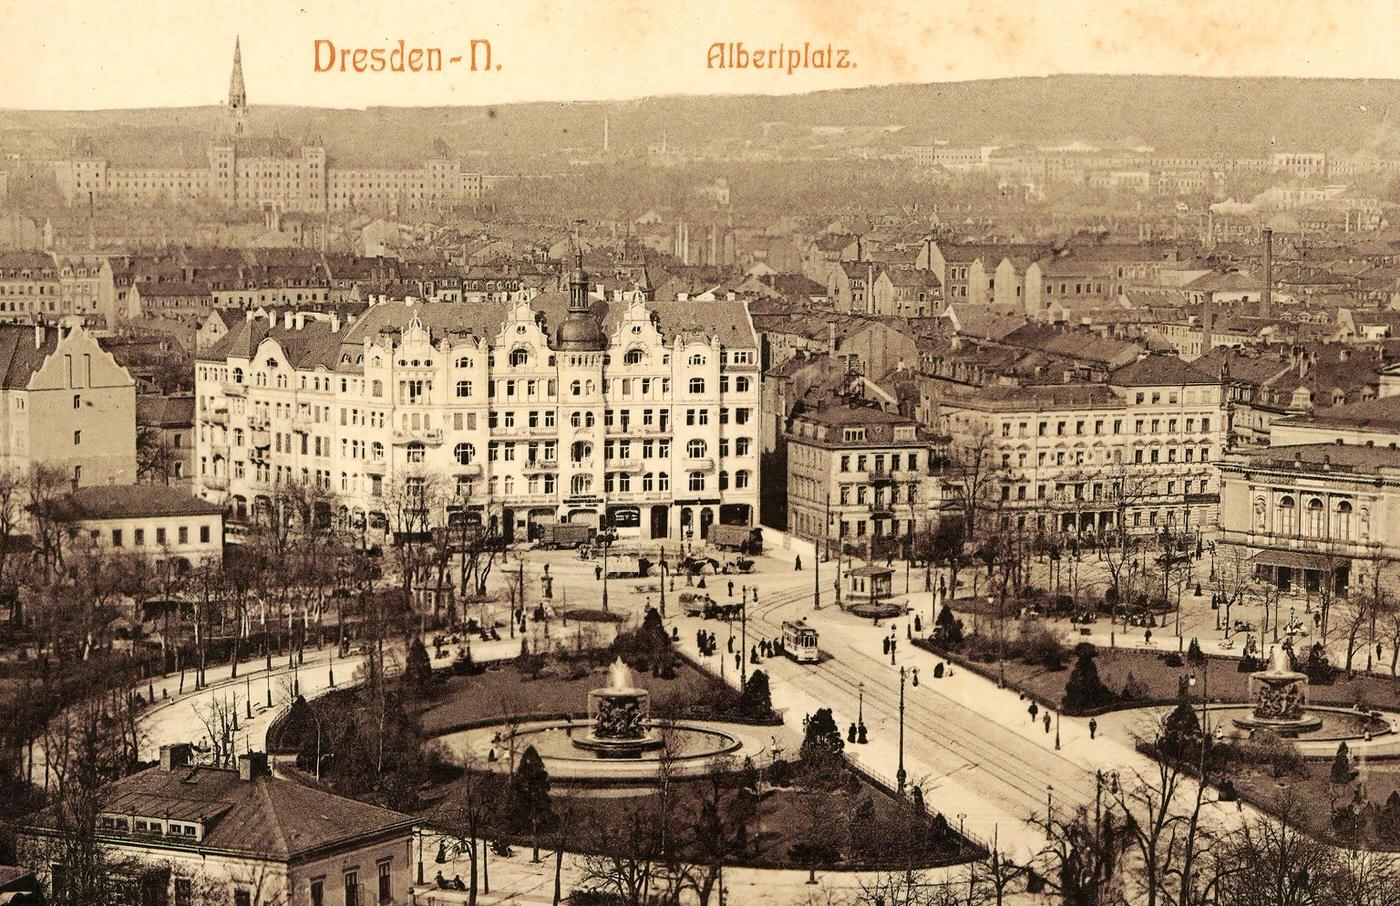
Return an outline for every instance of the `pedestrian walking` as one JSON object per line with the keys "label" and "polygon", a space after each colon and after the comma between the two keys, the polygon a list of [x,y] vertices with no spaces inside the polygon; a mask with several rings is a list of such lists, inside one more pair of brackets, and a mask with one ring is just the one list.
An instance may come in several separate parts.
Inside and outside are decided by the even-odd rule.
{"label": "pedestrian walking", "polygon": [[738,652],[734,652],[735,669],[737,670],[741,669],[742,665],[742,655]]}
{"label": "pedestrian walking", "polygon": [[796,555],[795,558],[795,571],[801,571],[802,567],[802,563],[800,555]]}
{"label": "pedestrian walking", "polygon": [[732,579],[728,581],[728,595],[731,599],[733,597],[734,587],[734,583]]}
{"label": "pedestrian walking", "polygon": [[1052,721],[1050,712],[1047,710],[1043,715],[1043,724],[1045,733],[1049,734]]}
{"label": "pedestrian walking", "polygon": [[595,581],[601,580],[602,574],[602,569],[601,565],[595,565]]}
{"label": "pedestrian walking", "polygon": [[1150,645],[1152,636],[1151,628],[1145,630],[1144,638],[1145,640],[1145,645]]}
{"label": "pedestrian walking", "polygon": [[1028,708],[1028,713],[1033,724],[1036,720],[1039,710],[1038,704],[1036,702],[1032,701]]}
{"label": "pedestrian walking", "polygon": [[1091,740],[1096,739],[1097,723],[1096,719],[1091,718],[1088,723],[1088,727],[1090,732]]}

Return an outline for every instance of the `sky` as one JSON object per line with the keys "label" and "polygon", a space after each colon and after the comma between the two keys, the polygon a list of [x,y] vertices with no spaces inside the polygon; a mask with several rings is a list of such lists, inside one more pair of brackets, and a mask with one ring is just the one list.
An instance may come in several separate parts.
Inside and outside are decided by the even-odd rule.
{"label": "sky", "polygon": [[[500,104],[520,101],[611,100],[657,95],[740,93],[782,94],[882,84],[1079,73],[1400,78],[1400,4],[1389,0],[524,0],[238,0],[0,0],[0,108],[69,109],[209,105],[225,99],[235,35],[241,37],[249,103],[339,107]],[[406,47],[441,48],[445,71],[428,73],[316,72],[316,48],[395,48],[401,39]],[[803,45],[845,51],[846,68],[722,69],[708,65],[712,45],[738,42],[749,52]],[[447,62],[452,55],[465,55],[473,39],[490,41],[493,68],[485,73]]]}

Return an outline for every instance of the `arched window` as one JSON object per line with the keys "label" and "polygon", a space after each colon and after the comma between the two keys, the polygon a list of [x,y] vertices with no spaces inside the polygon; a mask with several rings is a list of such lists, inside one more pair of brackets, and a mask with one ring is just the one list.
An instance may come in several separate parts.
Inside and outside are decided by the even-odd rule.
{"label": "arched window", "polygon": [[464,356],[462,357],[458,357],[455,361],[455,367],[460,368],[470,368],[473,364],[472,359]]}
{"label": "arched window", "polygon": [[692,377],[689,382],[689,392],[693,394],[703,394],[705,389],[705,379],[698,377]]}
{"label": "arched window", "polygon": [[694,458],[700,458],[705,456],[707,448],[705,441],[697,438],[690,440],[687,444],[687,456]]}
{"label": "arched window", "polygon": [[1312,537],[1321,537],[1323,530],[1323,522],[1324,504],[1320,498],[1311,498],[1307,505],[1307,534]]}
{"label": "arched window", "polygon": [[244,374],[242,369],[235,367],[232,372],[233,383],[238,384],[243,383]]}
{"label": "arched window", "polygon": [[[749,487],[751,479],[751,472],[747,470],[739,470],[734,473],[734,485],[735,489],[744,489]],[[911,485],[911,489],[915,486]]]}
{"label": "arched window", "polygon": [[592,453],[592,447],[590,443],[583,441],[575,441],[571,446],[571,460],[574,462],[580,462],[590,457]]}
{"label": "arched window", "polygon": [[579,396],[582,392],[582,383],[578,380],[573,380],[570,385],[571,396]]}
{"label": "arched window", "polygon": [[690,356],[687,363],[692,366],[703,366],[706,362],[706,358],[704,354],[696,353]]}
{"label": "arched window", "polygon": [[512,350],[509,356],[509,365],[517,367],[528,365],[529,361],[529,355],[528,350],[521,348],[517,348]]}
{"label": "arched window", "polygon": [[670,482],[668,473],[664,472],[660,472],[657,476],[657,490],[664,492],[670,490]]}
{"label": "arched window", "polygon": [[421,443],[415,442],[409,444],[406,449],[407,462],[411,463],[423,463],[425,455],[425,446]]}
{"label": "arched window", "polygon": [[582,413],[576,411],[571,414],[570,419],[571,426],[574,428],[580,428],[582,425]]}
{"label": "arched window", "polygon": [[1339,540],[1350,540],[1352,528],[1351,524],[1353,508],[1351,502],[1343,500],[1337,504],[1332,535]]}
{"label": "arched window", "polygon": [[650,492],[654,490],[655,482],[655,477],[653,473],[647,471],[642,478],[642,492]]}
{"label": "arched window", "polygon": [[641,349],[633,347],[626,352],[624,356],[624,364],[631,365],[637,365],[642,363],[643,359],[643,353]]}
{"label": "arched window", "polygon": [[741,376],[735,378],[735,388],[737,393],[744,393],[749,391],[750,387],[750,378]]}
{"label": "arched window", "polygon": [[371,457],[374,462],[382,462],[384,458],[384,446],[381,442],[375,441],[370,445]]}
{"label": "arched window", "polygon": [[471,397],[471,382],[467,380],[460,380],[456,382],[456,397],[461,398]]}
{"label": "arched window", "polygon": [[622,493],[630,492],[630,473],[624,472],[618,472],[617,478],[618,491]]}
{"label": "arched window", "polygon": [[1285,495],[1278,500],[1279,519],[1278,532],[1287,535],[1296,534],[1297,526],[1297,518],[1295,502],[1291,496]]}
{"label": "arched window", "polygon": [[589,493],[591,489],[591,476],[586,474],[578,474],[573,476],[571,483],[571,491],[574,496],[579,496]]}
{"label": "arched window", "polygon": [[455,445],[454,450],[454,456],[458,464],[463,465],[467,465],[471,463],[475,455],[475,450],[472,444],[463,442]]}

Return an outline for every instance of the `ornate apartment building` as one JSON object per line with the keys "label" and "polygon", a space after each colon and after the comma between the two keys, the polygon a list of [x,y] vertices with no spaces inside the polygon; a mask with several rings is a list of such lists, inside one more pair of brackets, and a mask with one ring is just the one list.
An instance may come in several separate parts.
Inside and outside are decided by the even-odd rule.
{"label": "ornate apartment building", "polygon": [[571,276],[568,295],[552,291],[524,300],[463,303],[378,302],[349,324],[326,315],[286,314],[279,323],[252,315],[199,357],[196,366],[197,443],[196,486],[202,497],[227,504],[235,519],[272,507],[277,484],[314,483],[335,496],[340,517],[394,531],[391,503],[406,487],[419,487],[472,522],[497,526],[507,539],[534,537],[546,523],[611,524],[622,537],[701,539],[713,523],[753,524],[758,502],[759,365],[757,337],[744,302],[597,300],[580,266]]}
{"label": "ornate apartment building", "polygon": [[1220,382],[1173,356],[1152,355],[1114,371],[1106,383],[1026,386],[990,386],[939,402],[940,413],[956,457],[966,461],[979,448],[994,479],[992,497],[986,504],[1004,524],[1037,531],[1092,532],[1115,526],[1120,512],[1133,531],[1194,531],[1215,525],[1219,498],[1218,477],[1214,462],[1223,450],[1227,412]]}

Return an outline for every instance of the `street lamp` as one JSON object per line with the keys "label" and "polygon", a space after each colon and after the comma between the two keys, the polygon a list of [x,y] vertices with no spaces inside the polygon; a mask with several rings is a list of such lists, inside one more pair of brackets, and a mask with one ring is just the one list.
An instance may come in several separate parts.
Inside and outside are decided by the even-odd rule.
{"label": "street lamp", "polygon": [[[864,728],[863,715],[863,692],[864,682],[858,683],[858,730]],[[858,734],[857,741],[860,743],[866,741],[865,734]]]}
{"label": "street lamp", "polygon": [[904,724],[905,702],[905,683],[907,674],[914,676],[917,683],[917,668],[908,668],[901,666],[899,671],[900,683],[899,716],[899,758],[896,776],[898,791],[902,797],[905,789],[907,775],[904,762]]}
{"label": "street lamp", "polygon": [[1053,784],[1048,784],[1046,789],[1047,791],[1047,820],[1046,822],[1047,834],[1050,833],[1053,815]]}
{"label": "street lamp", "polygon": [[666,581],[667,563],[665,557],[664,549],[658,544],[658,550],[661,574],[660,591],[660,614],[664,619],[666,615]]}
{"label": "street lamp", "polygon": [[1060,711],[1056,709],[1055,716],[1055,743],[1054,741],[1055,750],[1059,751],[1061,747],[1060,724]]}
{"label": "street lamp", "polygon": [[741,690],[746,686],[747,674],[747,666],[749,657],[746,637],[748,596],[751,587],[746,585],[742,587],[743,594],[741,608]]}

